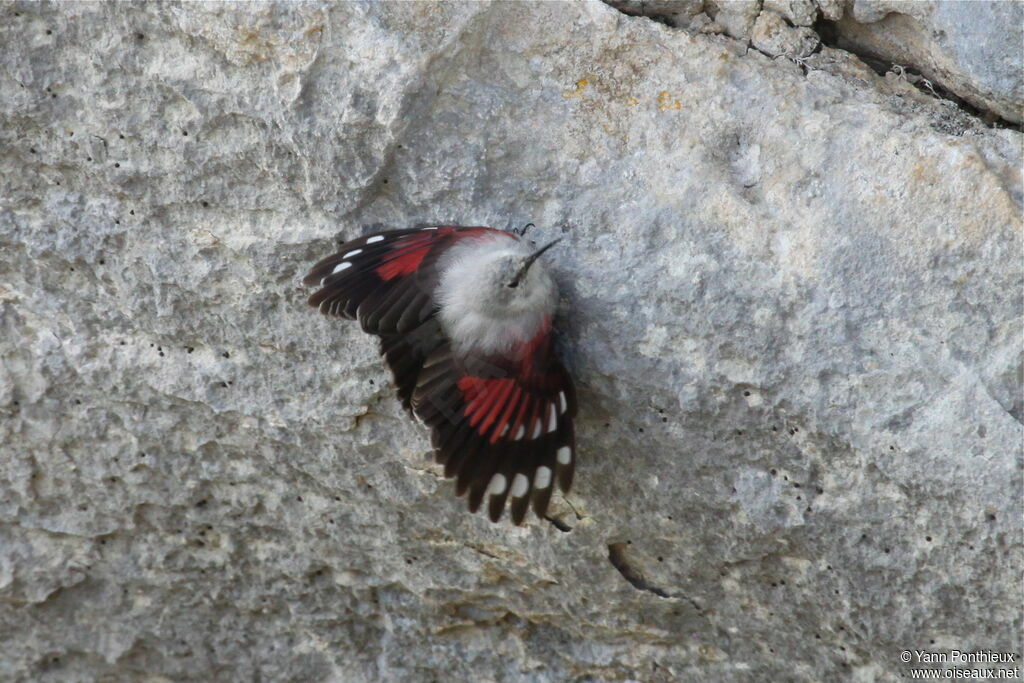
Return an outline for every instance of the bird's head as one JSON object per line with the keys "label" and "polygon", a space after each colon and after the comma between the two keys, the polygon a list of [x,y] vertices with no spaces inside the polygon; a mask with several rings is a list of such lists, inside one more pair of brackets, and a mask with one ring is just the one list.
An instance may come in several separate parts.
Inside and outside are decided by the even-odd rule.
{"label": "bird's head", "polygon": [[[536,330],[544,318],[553,314],[557,303],[557,287],[551,275],[539,257],[560,240],[555,240],[539,248],[524,240],[515,240],[503,236],[454,248],[452,257],[443,267],[439,289],[442,317],[449,325],[451,333],[458,339],[486,338],[484,328],[502,331],[502,337],[521,337]],[[523,331],[508,335],[503,333],[509,330]]]}

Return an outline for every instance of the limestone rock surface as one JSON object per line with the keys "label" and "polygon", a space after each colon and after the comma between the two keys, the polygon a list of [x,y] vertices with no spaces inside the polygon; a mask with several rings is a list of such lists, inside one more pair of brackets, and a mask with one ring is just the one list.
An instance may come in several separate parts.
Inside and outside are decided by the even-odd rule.
{"label": "limestone rock surface", "polygon": [[[1021,132],[991,126],[896,79],[881,78],[846,51],[825,48],[798,64],[741,48],[730,36],[689,33],[597,3],[0,3],[0,280],[0,680],[653,680],[901,680],[903,649],[1021,651]],[[563,343],[580,392],[578,483],[545,520],[517,528],[470,515],[427,459],[428,435],[401,411],[371,337],[307,308],[300,278],[340,237],[425,222],[537,227],[537,238],[566,237],[546,258],[561,282]]]}
{"label": "limestone rock surface", "polygon": [[968,2],[953,0],[924,0],[912,2],[897,0],[855,0],[837,25],[840,46],[916,69],[926,77],[983,110],[1018,124],[1024,121],[1024,3],[995,0],[979,0]]}

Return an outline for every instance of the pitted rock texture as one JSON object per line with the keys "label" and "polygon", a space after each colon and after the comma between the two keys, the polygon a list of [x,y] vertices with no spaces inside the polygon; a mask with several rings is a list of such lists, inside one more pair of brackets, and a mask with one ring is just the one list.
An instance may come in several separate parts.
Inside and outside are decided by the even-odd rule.
{"label": "pitted rock texture", "polygon": [[[902,649],[1019,651],[1021,590],[1021,133],[994,129],[896,79],[883,79],[849,53],[826,48],[799,64],[739,48],[731,37],[682,31],[590,3],[2,4],[0,12],[0,348],[0,680],[733,680],[900,680]],[[516,528],[470,515],[428,460],[425,430],[401,412],[372,338],[306,307],[301,275],[341,237],[424,222],[538,227],[536,239],[566,237],[546,258],[561,281],[565,349],[581,394],[578,478],[572,495],[554,501],[553,520]]]}

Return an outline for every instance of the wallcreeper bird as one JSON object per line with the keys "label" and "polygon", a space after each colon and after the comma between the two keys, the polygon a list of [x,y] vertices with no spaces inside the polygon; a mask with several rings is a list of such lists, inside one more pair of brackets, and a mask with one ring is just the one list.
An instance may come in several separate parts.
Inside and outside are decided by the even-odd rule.
{"label": "wallcreeper bird", "polygon": [[308,300],[323,313],[358,320],[364,331],[378,336],[404,407],[431,428],[435,459],[444,466],[445,478],[457,477],[456,494],[468,494],[469,509],[475,513],[486,499],[489,518],[497,522],[510,498],[511,520],[520,525],[530,506],[543,519],[555,484],[568,492],[574,474],[574,418],[577,406],[571,377],[552,351],[552,318],[557,304],[557,287],[538,257],[559,240],[538,249],[519,235],[485,227],[438,226],[370,234],[341,245],[339,252],[317,263],[303,282],[320,288]]}

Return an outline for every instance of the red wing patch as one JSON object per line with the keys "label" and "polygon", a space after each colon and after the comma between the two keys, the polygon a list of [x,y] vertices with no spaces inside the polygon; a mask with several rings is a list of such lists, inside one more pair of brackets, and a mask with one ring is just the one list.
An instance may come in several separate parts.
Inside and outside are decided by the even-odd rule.
{"label": "red wing patch", "polygon": [[[430,236],[414,236],[397,242],[379,267],[374,271],[386,282],[398,277],[410,275],[416,272],[420,267],[431,246],[435,243],[436,237]],[[451,232],[450,228],[437,230],[437,236],[445,236]]]}
{"label": "red wing patch", "polygon": [[338,252],[316,264],[304,281],[308,285],[319,285],[320,289],[310,297],[309,302],[323,313],[359,320],[364,330],[374,334],[403,334],[412,330],[434,314],[433,291],[437,283],[436,260],[450,244],[459,229],[452,227],[440,227],[393,231],[365,236],[343,244]]}
{"label": "red wing patch", "polygon": [[445,465],[445,477],[457,477],[456,491],[459,496],[469,491],[469,507],[474,513],[487,498],[489,518],[497,522],[509,500],[513,522],[520,525],[531,504],[538,517],[544,517],[555,484],[567,492],[572,482],[575,452],[573,421],[577,405],[570,377],[550,351],[546,340],[533,346],[535,352],[514,362],[494,358],[471,364],[490,369],[470,374],[465,363],[453,357],[447,344],[437,348],[425,364],[428,369],[422,373],[412,397],[413,411],[432,428],[437,461]]}

